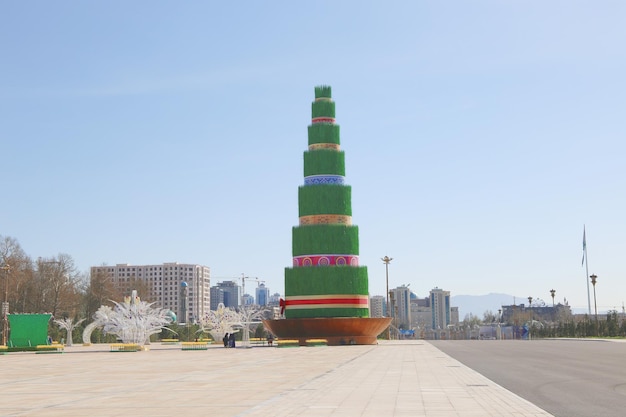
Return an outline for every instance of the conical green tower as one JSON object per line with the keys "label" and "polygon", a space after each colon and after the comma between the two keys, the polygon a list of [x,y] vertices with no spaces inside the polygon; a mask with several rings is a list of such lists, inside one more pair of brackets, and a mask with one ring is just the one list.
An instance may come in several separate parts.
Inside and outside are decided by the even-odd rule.
{"label": "conical green tower", "polygon": [[340,127],[335,122],[335,103],[332,98],[330,85],[315,87],[315,100],[312,104],[312,123],[308,127],[308,150],[304,152],[304,185],[299,187],[298,193],[299,209],[299,225],[292,229],[293,267],[285,269],[285,318],[350,317],[369,317],[367,268],[359,265],[359,248],[358,227],[352,224],[351,187],[345,184],[345,154],[340,149]]}

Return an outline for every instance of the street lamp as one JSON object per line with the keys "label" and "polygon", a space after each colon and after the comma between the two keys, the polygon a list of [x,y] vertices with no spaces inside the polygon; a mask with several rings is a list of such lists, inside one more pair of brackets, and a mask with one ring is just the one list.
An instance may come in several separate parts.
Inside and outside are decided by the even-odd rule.
{"label": "street lamp", "polygon": [[[388,271],[388,267],[389,263],[394,259],[392,258],[391,258],[386,255],[385,257],[380,259],[385,263],[386,273],[386,317],[390,317],[389,302],[389,292]],[[388,330],[387,339],[390,340],[390,327],[388,327]]]}
{"label": "street lamp", "polygon": [[552,289],[550,291],[553,302],[553,307],[555,306],[555,302],[554,301],[556,290]]}
{"label": "street lamp", "polygon": [[592,286],[593,284],[594,300],[595,319],[596,325],[596,335],[598,335],[598,322],[597,309],[596,296],[596,292],[595,288],[597,280],[597,275],[593,274],[591,275],[590,275]]}
{"label": "street lamp", "polygon": [[8,314],[9,310],[8,297],[8,286],[9,274],[11,267],[6,263],[5,266],[1,267],[5,272],[5,277],[4,300],[2,306],[3,325],[2,326],[2,345],[7,346],[8,344]]}
{"label": "street lamp", "polygon": [[528,331],[528,339],[530,342],[531,338],[531,331],[533,324],[532,305],[532,301],[533,297],[529,295],[528,299],[529,303],[530,321],[530,325]]}

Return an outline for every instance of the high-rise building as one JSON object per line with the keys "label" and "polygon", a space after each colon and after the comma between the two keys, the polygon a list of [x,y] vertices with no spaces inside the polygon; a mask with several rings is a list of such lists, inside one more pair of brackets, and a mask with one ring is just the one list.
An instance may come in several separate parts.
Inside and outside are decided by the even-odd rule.
{"label": "high-rise building", "polygon": [[451,315],[450,292],[437,288],[430,290],[430,294],[432,317],[432,330],[445,330],[450,323],[451,325]]}
{"label": "high-rise building", "polygon": [[370,317],[376,318],[377,317],[385,317],[385,306],[386,302],[385,297],[380,295],[377,295],[370,298]]}
{"label": "high-rise building", "polygon": [[268,305],[273,306],[279,306],[280,302],[281,296],[279,293],[275,293],[269,296],[269,298]]}
{"label": "high-rise building", "polygon": [[217,310],[220,303],[224,305],[224,293],[222,289],[216,286],[214,286],[210,288],[210,310],[216,311]]}
{"label": "high-rise building", "polygon": [[255,300],[254,297],[249,294],[244,294],[242,297],[242,304],[246,306],[253,305]]}
{"label": "high-rise building", "polygon": [[220,289],[223,293],[223,302],[225,307],[233,308],[238,308],[242,303],[242,289],[237,282],[233,281],[222,281],[224,282],[218,283],[216,287]]}
{"label": "high-rise building", "polygon": [[456,325],[457,325],[460,323],[459,314],[459,310],[458,306],[452,306],[451,309],[451,324]]}
{"label": "high-rise building", "polygon": [[264,285],[266,284],[261,283],[256,289],[255,293],[256,297],[256,300],[258,305],[263,306],[268,305],[269,301],[269,289]]}
{"label": "high-rise building", "polygon": [[[187,319],[193,323],[210,310],[210,267],[195,264],[163,263],[164,264],[142,265],[118,264],[114,266],[95,266],[90,268],[92,277],[103,274],[125,295],[130,295],[139,280],[148,290],[148,294],[137,294],[141,297],[154,301],[157,307],[168,309],[177,314],[179,322],[185,319],[185,314],[181,314],[181,306],[187,313]],[[187,307],[184,307],[183,292],[180,287],[183,282],[187,283],[186,290]]]}
{"label": "high-rise building", "polygon": [[403,286],[390,290],[390,304],[392,317],[394,318],[394,325],[399,328],[402,327],[408,330],[411,326],[411,290],[406,286]]}

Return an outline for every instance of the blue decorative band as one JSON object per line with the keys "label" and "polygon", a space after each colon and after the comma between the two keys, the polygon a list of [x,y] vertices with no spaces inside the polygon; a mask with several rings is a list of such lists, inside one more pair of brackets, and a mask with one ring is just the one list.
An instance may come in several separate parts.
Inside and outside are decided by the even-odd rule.
{"label": "blue decorative band", "polygon": [[346,177],[338,175],[312,175],[304,178],[304,185],[318,185],[322,184],[343,185]]}

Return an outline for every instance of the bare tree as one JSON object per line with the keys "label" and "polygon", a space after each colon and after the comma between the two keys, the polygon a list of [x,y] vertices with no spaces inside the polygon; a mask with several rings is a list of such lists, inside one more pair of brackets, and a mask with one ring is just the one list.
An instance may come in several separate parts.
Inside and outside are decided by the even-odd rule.
{"label": "bare tree", "polygon": [[11,307],[11,311],[19,310],[23,311],[27,311],[25,307],[28,290],[32,276],[32,261],[25,253],[16,239],[0,235],[0,266],[4,267],[9,265],[10,269],[2,278],[2,290],[7,292],[7,299]]}
{"label": "bare tree", "polygon": [[465,327],[472,328],[481,324],[483,324],[482,323],[479,317],[472,314],[473,313],[470,313],[466,314],[462,322],[462,326]]}
{"label": "bare tree", "polygon": [[0,235],[0,257],[3,262],[7,262],[11,260],[14,260],[27,257],[16,239],[11,237],[5,236]]}
{"label": "bare tree", "polygon": [[10,273],[3,277],[6,281],[2,281],[2,289],[6,290],[11,312],[19,311],[26,313],[49,312],[55,315],[62,313],[66,316],[75,315],[80,307],[81,300],[80,293],[80,285],[81,275],[77,271],[72,257],[67,254],[60,254],[56,257],[44,259],[40,258],[35,262],[23,251],[16,239],[0,235],[0,266],[10,265]]}
{"label": "bare tree", "polygon": [[123,294],[114,284],[106,272],[96,270],[94,273],[89,276],[88,282],[84,292],[84,306],[86,317],[91,318],[102,305],[113,306],[113,301],[117,300],[119,301],[123,300]]}
{"label": "bare tree", "polygon": [[40,311],[46,311],[51,313],[55,317],[60,312],[71,315],[76,314],[80,303],[79,289],[80,279],[80,275],[77,271],[72,257],[67,254],[60,254],[56,257],[47,259],[39,258],[37,262],[36,286],[42,296],[38,306]]}
{"label": "bare tree", "polygon": [[483,314],[483,323],[486,324],[492,323],[496,322],[497,318],[497,316],[490,310],[486,310]]}

